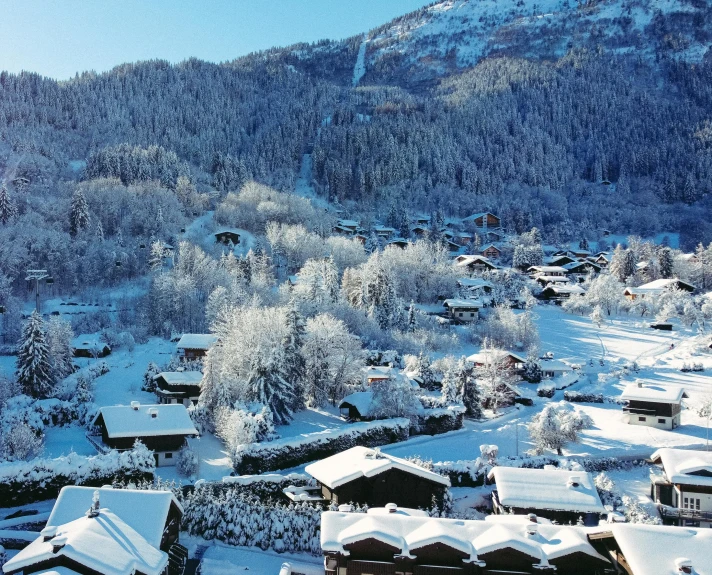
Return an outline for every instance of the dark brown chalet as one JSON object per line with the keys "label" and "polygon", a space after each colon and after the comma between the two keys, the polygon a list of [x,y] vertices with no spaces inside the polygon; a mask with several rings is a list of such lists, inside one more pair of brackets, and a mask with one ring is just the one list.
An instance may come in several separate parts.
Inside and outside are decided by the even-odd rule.
{"label": "dark brown chalet", "polygon": [[501,225],[501,221],[499,217],[491,213],[487,212],[488,213],[480,213],[474,214],[463,219],[461,223],[472,225],[477,228],[499,228]]}
{"label": "dark brown chalet", "polygon": [[180,339],[176,345],[178,355],[181,361],[193,361],[202,359],[206,355],[208,350],[217,342],[217,336],[210,334],[184,334]]}
{"label": "dark brown chalet", "polygon": [[358,446],[306,466],[305,471],[319,482],[324,499],[336,504],[347,503],[359,503],[371,506],[382,506],[390,502],[406,507],[419,508],[431,508],[433,500],[442,501],[445,491],[451,485],[448,478],[420,467],[408,461],[385,454],[373,449]]}
{"label": "dark brown chalet", "polygon": [[130,406],[118,406],[102,407],[93,422],[94,427],[101,436],[100,440],[96,437],[90,437],[91,442],[101,451],[108,449],[126,450],[132,448],[136,440],[143,442],[149,450],[153,450],[157,466],[171,466],[176,464],[177,453],[185,442],[186,438],[198,435],[185,407],[181,404],[163,405],[141,405],[137,402],[132,402]]}
{"label": "dark brown chalet", "polygon": [[90,575],[176,575],[183,573],[188,551],[179,544],[179,528],[183,510],[171,492],[68,486],[61,491],[45,527],[34,541],[5,564],[3,569],[7,575],[22,575],[51,573]]}
{"label": "dark brown chalet", "polygon": [[234,245],[238,245],[240,242],[240,234],[236,232],[227,230],[223,230],[218,232],[214,234],[216,239],[216,243],[221,243],[228,246],[231,242]]}
{"label": "dark brown chalet", "polygon": [[164,404],[182,404],[186,407],[197,404],[200,393],[200,386],[202,379],[202,373],[199,371],[178,371],[174,372],[162,372],[153,377],[156,384],[156,388],[155,392],[159,403]]}
{"label": "dark brown chalet", "polygon": [[457,575],[513,574],[604,575],[612,564],[591,546],[583,529],[530,521],[527,517],[488,521],[478,520],[460,520],[428,517],[426,512],[398,508],[394,505],[369,509],[366,514],[350,512],[350,506],[346,505],[322,514],[321,543],[325,559],[325,575]]}

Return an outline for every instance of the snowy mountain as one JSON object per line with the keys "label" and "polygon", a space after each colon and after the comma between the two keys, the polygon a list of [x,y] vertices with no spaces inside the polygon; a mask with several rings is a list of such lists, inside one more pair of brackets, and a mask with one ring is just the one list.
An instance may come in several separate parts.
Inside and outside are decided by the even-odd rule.
{"label": "snowy mountain", "polygon": [[446,0],[400,18],[373,31],[369,36],[368,65],[376,77],[382,68],[407,73],[411,77],[443,76],[474,65],[485,58],[495,56],[513,56],[534,59],[559,59],[573,48],[605,49],[613,54],[633,54],[651,61],[659,57],[668,57],[693,63],[700,63],[708,51],[710,12],[707,2],[696,0],[593,0],[586,2],[564,0]]}

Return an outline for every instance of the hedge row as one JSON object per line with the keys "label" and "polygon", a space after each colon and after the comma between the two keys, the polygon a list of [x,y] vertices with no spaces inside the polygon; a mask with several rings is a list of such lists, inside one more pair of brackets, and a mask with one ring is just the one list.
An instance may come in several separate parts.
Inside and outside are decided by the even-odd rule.
{"label": "hedge row", "polygon": [[119,453],[115,451],[100,455],[89,457],[74,454],[54,459],[35,459],[30,461],[0,463],[0,500],[4,506],[16,506],[57,497],[62,487],[69,485],[100,486],[120,481],[139,481],[152,479],[155,469],[155,461],[152,453],[143,444],[137,444],[134,449]]}
{"label": "hedge row", "polygon": [[317,436],[284,439],[262,443],[245,444],[232,463],[237,474],[257,474],[275,470],[286,469],[324,458],[356,446],[374,447],[406,440],[409,436],[410,420],[403,418],[353,424],[343,429],[334,430]]}
{"label": "hedge row", "polygon": [[602,394],[590,393],[575,391],[564,391],[564,399],[570,402],[593,403],[604,403],[604,398]]}

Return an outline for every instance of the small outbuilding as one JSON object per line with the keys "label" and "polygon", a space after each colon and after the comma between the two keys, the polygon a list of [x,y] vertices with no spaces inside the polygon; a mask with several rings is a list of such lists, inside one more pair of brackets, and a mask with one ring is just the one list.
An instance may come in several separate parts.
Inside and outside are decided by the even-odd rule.
{"label": "small outbuilding", "polygon": [[216,243],[221,243],[228,246],[231,242],[234,245],[238,245],[240,242],[240,234],[234,231],[226,230],[222,230],[215,233]]}
{"label": "small outbuilding", "polygon": [[446,490],[450,485],[450,481],[447,477],[425,469],[409,461],[386,454],[377,449],[358,446],[306,466],[305,471],[320,483],[323,498],[335,504],[356,502],[373,507],[394,503],[400,506],[416,508],[431,508],[433,500],[442,501]]}
{"label": "small outbuilding", "polygon": [[659,384],[645,384],[641,382],[627,384],[620,398],[626,403],[623,408],[625,421],[632,425],[641,425],[670,430],[680,426],[681,409],[682,399],[688,397],[683,388],[679,387],[666,387]]}
{"label": "small outbuilding", "polygon": [[96,334],[83,334],[76,337],[73,341],[74,353],[74,357],[89,358],[102,358],[111,354],[111,347],[100,339],[100,335]]}

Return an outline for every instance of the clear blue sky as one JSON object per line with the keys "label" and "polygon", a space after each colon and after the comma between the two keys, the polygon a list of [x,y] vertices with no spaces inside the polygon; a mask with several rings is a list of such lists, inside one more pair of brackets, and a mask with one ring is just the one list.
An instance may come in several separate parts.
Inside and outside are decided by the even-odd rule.
{"label": "clear blue sky", "polygon": [[28,70],[63,80],[85,70],[105,71],[120,63],[159,58],[175,62],[191,57],[217,62],[226,61],[256,50],[288,45],[301,41],[310,42],[325,38],[340,39],[366,31],[395,17],[430,3],[429,0],[80,0],[0,0],[0,69],[15,72]]}

